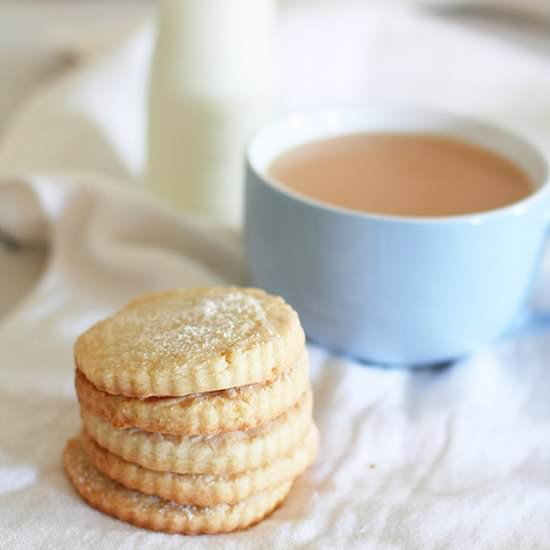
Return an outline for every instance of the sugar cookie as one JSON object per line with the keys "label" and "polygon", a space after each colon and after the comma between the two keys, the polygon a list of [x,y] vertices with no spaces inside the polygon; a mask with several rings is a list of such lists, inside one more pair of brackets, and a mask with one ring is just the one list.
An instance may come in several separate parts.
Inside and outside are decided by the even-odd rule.
{"label": "sugar cookie", "polygon": [[181,473],[227,475],[259,467],[277,458],[286,454],[303,440],[311,426],[312,396],[309,389],[297,404],[263,426],[245,431],[226,432],[213,436],[198,435],[192,436],[177,436],[143,431],[138,429],[116,429],[110,424],[81,407],[81,416],[85,430],[98,444],[112,453],[126,460],[153,470]]}
{"label": "sugar cookie", "polygon": [[154,397],[142,399],[113,395],[97,389],[81,372],[77,371],[75,383],[78,397],[82,406],[94,414],[118,428],[136,427],[146,431],[177,435],[214,434],[227,431],[244,430],[259,426],[274,418],[296,403],[308,386],[308,358],[305,349],[298,362],[293,368],[262,384],[255,384],[200,394],[193,394],[183,397]]}
{"label": "sugar cookie", "polygon": [[220,477],[206,474],[180,474],[150,470],[124,460],[104,449],[85,433],[82,436],[82,445],[91,462],[99,471],[128,488],[183,504],[206,506],[222,503],[234,504],[256,493],[264,491],[281,483],[295,478],[303,472],[316,456],[318,444],[318,431],[313,425],[303,442],[289,453],[262,467],[229,476]]}
{"label": "sugar cookie", "polygon": [[235,504],[222,504],[206,507],[183,505],[128,489],[99,472],[92,464],[83,450],[79,438],[70,439],[63,454],[64,465],[70,479],[79,494],[93,507],[116,518],[144,528],[173,533],[191,534],[228,532],[245,528],[261,520],[273,511],[287,495],[292,485],[291,481],[285,482],[269,490],[252,496]]}
{"label": "sugar cookie", "polygon": [[297,314],[282,298],[269,295],[261,290],[232,287],[214,287],[177,290],[148,295],[133,301],[113,316],[97,323],[78,338],[75,347],[75,360],[77,367],[96,388],[114,394],[138,397],[161,396],[181,396],[264,382],[273,378],[296,363],[304,348],[304,335]]}

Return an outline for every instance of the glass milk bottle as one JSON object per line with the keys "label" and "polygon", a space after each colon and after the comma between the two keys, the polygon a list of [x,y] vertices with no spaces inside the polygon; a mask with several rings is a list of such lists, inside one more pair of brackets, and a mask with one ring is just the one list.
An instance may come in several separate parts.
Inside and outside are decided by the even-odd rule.
{"label": "glass milk bottle", "polygon": [[237,224],[241,220],[244,146],[248,137],[261,122],[270,116],[274,89],[273,37],[275,25],[275,0],[160,0],[157,43],[152,66],[149,96],[149,150],[147,184],[152,191],[165,198],[181,210],[201,214],[219,222]]}

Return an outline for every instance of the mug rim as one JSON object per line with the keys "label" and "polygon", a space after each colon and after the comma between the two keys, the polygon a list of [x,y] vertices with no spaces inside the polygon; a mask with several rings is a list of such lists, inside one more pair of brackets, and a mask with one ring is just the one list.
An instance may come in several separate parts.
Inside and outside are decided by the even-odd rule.
{"label": "mug rim", "polygon": [[[372,107],[359,106],[329,107],[321,109],[293,111],[282,116],[276,117],[256,131],[248,141],[246,148],[246,162],[248,166],[262,182],[281,194],[306,206],[348,217],[371,220],[417,224],[466,223],[472,225],[477,225],[501,215],[509,214],[516,216],[524,215],[532,205],[547,197],[550,191],[550,169],[549,164],[542,152],[521,134],[511,129],[505,128],[482,119],[432,108],[379,105]],[[521,144],[543,167],[544,174],[538,182],[529,176],[536,188],[525,197],[501,207],[463,214],[431,216],[410,216],[362,211],[335,205],[309,197],[286,187],[257,166],[252,157],[253,150],[257,141],[279,126],[290,123],[297,118],[306,118],[360,114],[370,114],[389,114],[396,116],[424,115],[428,117],[436,116],[490,132]],[[455,138],[491,151],[489,147],[456,135]],[[517,162],[504,153],[497,153],[517,166]],[[311,142],[331,135],[327,133],[302,143]],[[425,134],[439,135],[434,131],[418,130]],[[292,149],[291,144],[282,151]],[[337,135],[346,135],[345,131]],[[452,137],[452,131],[447,136]]]}

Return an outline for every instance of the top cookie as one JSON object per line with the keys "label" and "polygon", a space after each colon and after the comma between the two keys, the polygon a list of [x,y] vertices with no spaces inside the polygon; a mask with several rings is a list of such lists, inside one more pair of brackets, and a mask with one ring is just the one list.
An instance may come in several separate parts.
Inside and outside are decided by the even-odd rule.
{"label": "top cookie", "polygon": [[75,345],[75,359],[77,368],[98,388],[109,393],[137,397],[164,396],[181,396],[235,387],[269,380],[296,362],[304,346],[304,335],[296,312],[281,298],[270,295],[258,289],[231,287],[216,287],[176,290],[143,296],[131,302],[118,313],[95,324],[78,338]]}

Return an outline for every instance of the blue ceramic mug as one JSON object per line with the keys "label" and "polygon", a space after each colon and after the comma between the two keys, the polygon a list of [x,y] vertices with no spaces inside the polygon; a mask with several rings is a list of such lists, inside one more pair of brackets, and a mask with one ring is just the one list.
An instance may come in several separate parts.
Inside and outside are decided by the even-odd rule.
{"label": "blue ceramic mug", "polygon": [[[338,109],[315,113],[292,115],[263,129],[252,140],[247,152],[246,210],[246,248],[249,273],[252,283],[282,296],[298,310],[308,337],[333,349],[368,361],[385,364],[424,365],[450,360],[466,355],[495,338],[510,325],[525,303],[539,262],[550,212],[550,197],[547,162],[532,146],[513,134],[473,120],[427,110],[367,109]],[[522,168],[533,182],[534,190],[527,198],[502,208],[469,215],[437,217],[405,217],[364,213],[328,205],[299,195],[281,186],[268,175],[267,168],[272,158],[293,146],[321,138],[370,131],[423,132],[455,137],[499,153]]]}

